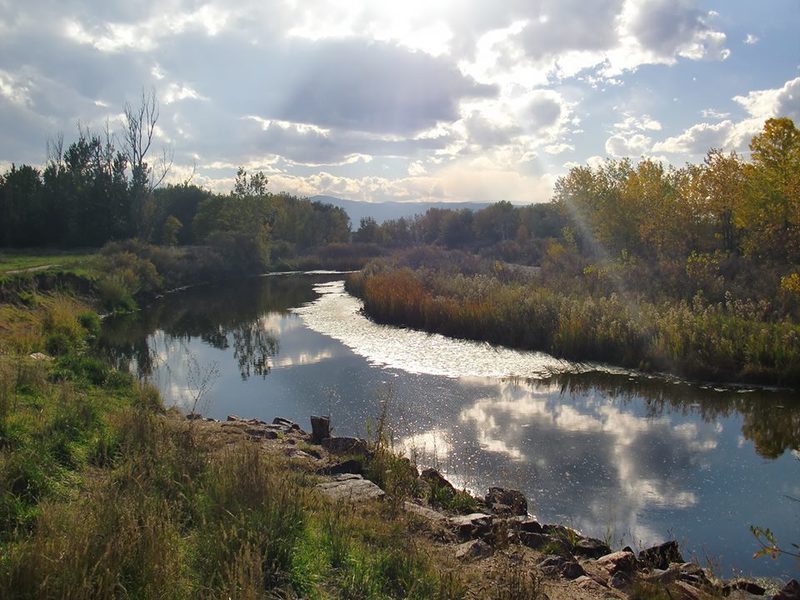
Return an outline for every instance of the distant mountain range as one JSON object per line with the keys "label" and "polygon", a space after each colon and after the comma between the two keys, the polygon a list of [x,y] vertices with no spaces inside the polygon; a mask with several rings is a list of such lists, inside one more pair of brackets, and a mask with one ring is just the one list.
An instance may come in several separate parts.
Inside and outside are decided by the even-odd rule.
{"label": "distant mountain range", "polygon": [[371,202],[357,201],[322,195],[317,195],[310,198],[311,200],[334,205],[345,210],[350,218],[352,230],[358,229],[361,218],[371,217],[379,224],[385,221],[403,217],[408,218],[418,214],[422,214],[431,208],[443,208],[457,210],[464,208],[475,210],[480,210],[487,207],[489,203],[456,202]]}

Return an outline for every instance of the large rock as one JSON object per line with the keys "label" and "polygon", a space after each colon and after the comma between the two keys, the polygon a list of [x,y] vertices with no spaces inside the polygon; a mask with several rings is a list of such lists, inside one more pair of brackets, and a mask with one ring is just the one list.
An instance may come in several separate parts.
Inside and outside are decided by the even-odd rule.
{"label": "large rock", "polygon": [[419,505],[405,500],[403,507],[408,512],[423,518],[431,522],[444,522],[447,518],[445,515],[428,507]]}
{"label": "large rock", "polygon": [[484,536],[491,532],[493,517],[490,515],[482,513],[473,513],[468,515],[452,517],[449,520],[449,524],[461,539],[470,539]]}
{"label": "large rock", "polygon": [[521,544],[533,549],[538,549],[544,546],[548,543],[552,541],[552,538],[540,533],[521,531],[518,534],[518,538]]}
{"label": "large rock", "polygon": [[593,538],[580,538],[572,549],[573,554],[587,558],[599,558],[608,554],[611,553],[611,548],[606,544],[600,540]]}
{"label": "large rock", "polygon": [[337,454],[354,454],[363,455],[368,453],[368,446],[366,440],[360,438],[348,437],[331,437],[322,440],[321,444],[323,448],[332,453]]}
{"label": "large rock", "polygon": [[562,565],[559,572],[564,579],[573,580],[585,575],[587,574],[584,569],[576,561],[572,560],[567,562]]}
{"label": "large rock", "polygon": [[496,513],[502,515],[527,515],[527,501],[525,497],[521,492],[516,490],[498,487],[490,487],[485,497],[485,501],[487,506]]}
{"label": "large rock", "polygon": [[377,498],[381,498],[386,494],[379,487],[372,482],[364,479],[360,475],[348,474],[334,477],[331,481],[320,483],[315,487],[331,500],[337,502],[361,502]]}
{"label": "large rock", "polygon": [[729,582],[723,586],[723,594],[727,596],[734,590],[741,590],[753,595],[760,596],[765,593],[766,589],[760,585],[752,581],[740,578]]}
{"label": "large rock", "polygon": [[775,595],[774,595],[772,600],[800,600],[800,584],[796,579],[792,579]]}
{"label": "large rock", "polygon": [[317,474],[326,475],[355,474],[363,475],[363,464],[361,460],[351,459],[336,464],[328,465],[317,470]]}
{"label": "large rock", "polygon": [[620,572],[628,574],[635,572],[638,566],[635,555],[631,552],[623,550],[605,555],[596,560],[596,564],[604,568],[612,575]]}
{"label": "large rock", "polygon": [[511,518],[507,522],[510,529],[522,532],[542,534],[543,532],[543,527],[535,518],[526,516],[516,516]]}
{"label": "large rock", "polygon": [[673,540],[641,551],[638,558],[640,563],[646,567],[662,569],[667,569],[671,563],[683,563],[685,562],[678,548],[677,542]]}

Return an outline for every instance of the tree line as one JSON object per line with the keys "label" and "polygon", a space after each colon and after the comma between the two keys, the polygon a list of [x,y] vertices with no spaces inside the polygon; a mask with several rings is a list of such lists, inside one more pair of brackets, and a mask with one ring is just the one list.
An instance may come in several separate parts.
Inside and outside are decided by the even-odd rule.
{"label": "tree line", "polygon": [[63,136],[48,144],[48,159],[42,169],[27,164],[15,165],[0,175],[0,248],[53,247],[62,248],[99,247],[109,242],[136,238],[144,242],[167,245],[208,245],[218,247],[226,258],[246,257],[252,253],[264,264],[268,262],[270,250],[285,257],[311,247],[350,241],[349,218],[343,209],[283,193],[270,193],[264,173],[249,174],[243,169],[239,169],[233,189],[228,194],[215,194],[188,181],[177,185],[161,185],[170,167],[167,154],[151,161],[151,149],[159,107],[154,95],[143,94],[140,106],[126,105],[123,131],[114,134],[107,128],[101,134],[79,127],[77,140],[64,149]]}

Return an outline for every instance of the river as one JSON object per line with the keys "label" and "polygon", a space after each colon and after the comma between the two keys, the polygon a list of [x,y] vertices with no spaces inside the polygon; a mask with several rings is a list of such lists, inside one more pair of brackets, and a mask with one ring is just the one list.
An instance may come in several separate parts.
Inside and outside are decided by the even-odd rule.
{"label": "river", "polygon": [[768,526],[785,546],[800,541],[800,402],[796,394],[784,391],[703,386],[593,365],[575,365],[541,353],[521,352],[372,323],[359,312],[360,302],[344,292],[341,274],[296,275],[255,277],[236,284],[199,287],[168,295],[140,313],[105,320],[102,341],[119,365],[150,379],[160,390],[166,403],[221,419],[231,414],[268,420],[280,415],[307,427],[310,414],[331,414],[335,434],[369,436],[384,409],[396,446],[415,458],[420,466],[435,466],[457,485],[482,494],[490,484],[520,489],[529,498],[529,510],[544,522],[560,522],[619,546],[642,547],[668,539],[678,539],[685,557],[713,567],[721,575],[797,576],[798,562],[788,557],[752,559],[758,545],[748,525]]}

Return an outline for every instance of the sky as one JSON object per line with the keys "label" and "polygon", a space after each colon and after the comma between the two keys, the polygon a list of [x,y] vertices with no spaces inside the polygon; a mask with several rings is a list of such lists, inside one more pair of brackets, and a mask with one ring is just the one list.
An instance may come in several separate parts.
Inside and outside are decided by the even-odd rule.
{"label": "sky", "polygon": [[0,0],[0,172],[20,163],[44,164],[47,142],[62,134],[67,145],[76,139],[79,126],[98,132],[121,130],[125,103],[138,106],[143,92],[155,91],[160,109],[151,161],[165,152],[173,158],[169,182],[189,181],[215,191],[229,191],[238,167],[267,174],[270,190],[308,196],[323,194],[364,201],[459,201],[532,203],[550,200],[554,182],[576,165],[597,165],[607,158],[653,158],[677,166],[702,160],[709,147],[746,153],[748,142],[770,116],[787,116],[800,123],[800,0],[405,0],[390,2],[374,0],[125,0]]}

